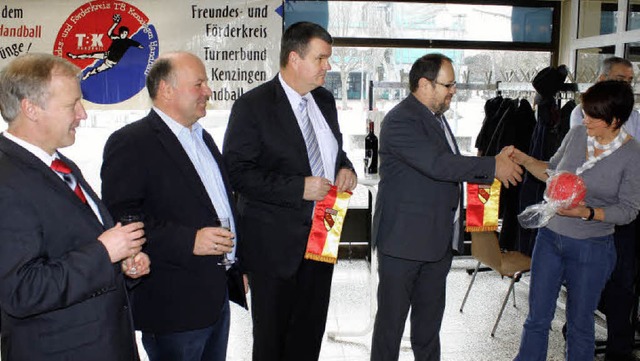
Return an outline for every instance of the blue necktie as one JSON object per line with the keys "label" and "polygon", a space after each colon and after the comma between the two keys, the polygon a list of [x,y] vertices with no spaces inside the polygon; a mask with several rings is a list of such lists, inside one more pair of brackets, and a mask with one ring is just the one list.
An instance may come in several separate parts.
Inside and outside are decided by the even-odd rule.
{"label": "blue necktie", "polygon": [[307,99],[303,97],[299,105],[299,109],[301,116],[301,129],[305,142],[312,174],[314,176],[324,177],[324,171],[321,154],[315,132],[308,113]]}

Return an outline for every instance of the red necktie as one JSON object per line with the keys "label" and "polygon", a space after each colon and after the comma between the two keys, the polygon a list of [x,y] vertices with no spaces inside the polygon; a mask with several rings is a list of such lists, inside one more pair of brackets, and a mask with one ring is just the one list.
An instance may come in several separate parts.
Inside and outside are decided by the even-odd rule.
{"label": "red necktie", "polygon": [[83,203],[87,204],[87,200],[80,186],[73,175],[70,168],[66,163],[59,159],[54,159],[51,165],[51,169],[61,174],[64,180],[70,187],[78,197]]}

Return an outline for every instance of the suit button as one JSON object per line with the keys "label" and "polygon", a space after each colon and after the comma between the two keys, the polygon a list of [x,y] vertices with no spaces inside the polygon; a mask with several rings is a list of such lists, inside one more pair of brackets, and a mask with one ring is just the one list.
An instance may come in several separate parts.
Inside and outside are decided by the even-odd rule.
{"label": "suit button", "polygon": [[123,308],[124,310],[128,310],[129,306],[128,308],[128,305],[124,305]]}

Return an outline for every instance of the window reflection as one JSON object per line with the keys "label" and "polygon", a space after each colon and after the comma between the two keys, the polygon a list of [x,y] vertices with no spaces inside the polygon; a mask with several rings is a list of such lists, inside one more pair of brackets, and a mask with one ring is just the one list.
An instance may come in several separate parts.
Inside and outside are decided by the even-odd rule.
{"label": "window reflection", "polygon": [[[545,52],[433,49],[341,47],[334,47],[334,56],[331,60],[333,69],[325,86],[335,95],[338,106],[340,123],[348,153],[353,154],[357,160],[363,151],[367,111],[369,107],[368,83],[374,81],[373,96],[373,108],[382,116],[408,95],[408,74],[412,64],[419,57],[429,52],[440,52],[453,59],[458,87],[450,109],[446,115],[462,151],[473,155],[477,151],[472,148],[484,118],[484,102],[496,95],[495,85],[496,81],[530,83],[537,72],[550,64],[550,53]],[[513,97],[533,97],[533,93],[508,94]],[[345,86],[341,79],[347,79],[347,93],[343,92]],[[351,54],[348,58],[336,54]]]}
{"label": "window reflection", "polygon": [[629,7],[627,21],[627,30],[631,30],[640,29],[640,0],[629,0]]}
{"label": "window reflection", "polygon": [[285,25],[302,20],[308,20],[327,25],[330,33],[337,37],[454,40],[477,41],[532,42],[551,43],[553,10],[552,6],[528,7],[489,5],[443,4],[407,2],[355,1],[288,1],[285,7]]}
{"label": "window reflection", "polygon": [[587,37],[614,33],[617,31],[618,11],[618,0],[600,0],[596,1],[588,0],[581,0],[579,3],[579,14],[578,37]]}
{"label": "window reflection", "polygon": [[[640,62],[640,42],[634,42],[636,43],[631,43],[625,44],[625,55],[624,57],[630,61],[635,64]],[[635,72],[638,73],[638,69],[635,69]]]}
{"label": "window reflection", "polygon": [[576,82],[581,83],[592,83],[596,81],[600,71],[600,65],[604,59],[613,56],[615,50],[614,46],[605,46],[607,47],[586,48],[577,50],[576,63]]}

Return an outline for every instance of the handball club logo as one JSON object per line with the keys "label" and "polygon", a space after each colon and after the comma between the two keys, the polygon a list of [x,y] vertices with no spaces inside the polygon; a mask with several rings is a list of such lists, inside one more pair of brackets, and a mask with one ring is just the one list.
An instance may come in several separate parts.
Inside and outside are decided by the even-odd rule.
{"label": "handball club logo", "polygon": [[58,32],[54,45],[53,54],[68,59],[82,69],[82,91],[85,99],[97,104],[116,104],[132,97],[145,87],[145,76],[159,53],[158,37],[155,27],[149,23],[148,17],[137,8],[123,1],[100,0],[86,3],[77,8],[67,19]]}

